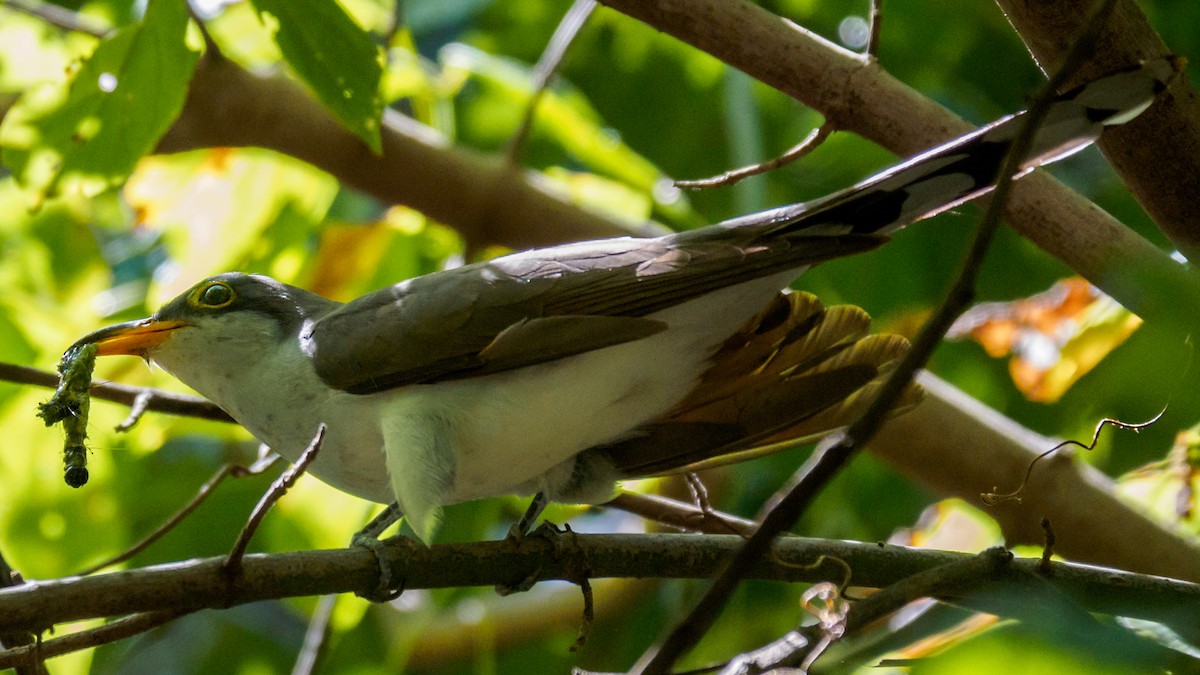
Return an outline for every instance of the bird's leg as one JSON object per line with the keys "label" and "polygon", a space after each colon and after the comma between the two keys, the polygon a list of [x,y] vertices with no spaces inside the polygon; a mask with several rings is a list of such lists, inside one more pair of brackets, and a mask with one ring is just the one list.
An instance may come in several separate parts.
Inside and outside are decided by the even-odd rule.
{"label": "bird's leg", "polygon": [[379,536],[390,526],[398,521],[403,515],[400,509],[398,502],[392,502],[357,533],[352,537],[352,543],[359,544],[360,538],[367,538],[378,540]]}
{"label": "bird's leg", "polygon": [[523,515],[510,529],[507,538],[518,542],[524,539],[532,530],[533,525],[549,503],[549,500],[544,490],[537,492]]}
{"label": "bird's leg", "polygon": [[379,537],[385,530],[400,519],[403,515],[397,502],[393,502],[351,538],[351,546],[366,548],[376,557],[380,568],[379,583],[376,589],[369,593],[356,593],[361,597],[373,602],[388,602],[398,597],[404,590],[403,583],[393,584],[391,563],[398,557],[395,549],[384,544]]}

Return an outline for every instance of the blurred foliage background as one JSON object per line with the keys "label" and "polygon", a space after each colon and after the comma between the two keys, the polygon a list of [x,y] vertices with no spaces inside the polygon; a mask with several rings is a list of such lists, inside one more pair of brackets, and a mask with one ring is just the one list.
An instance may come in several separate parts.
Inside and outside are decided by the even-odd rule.
{"label": "blurred foliage background", "polygon": [[[303,162],[260,149],[216,149],[153,157],[134,141],[50,185],[22,136],[22,116],[61,104],[62,79],[76,73],[98,42],[0,5],[0,108],[8,112],[0,138],[0,360],[51,370],[65,346],[100,325],[140,317],[205,275],[232,269],[264,273],[343,301],[392,282],[499,251],[465,251],[457,233],[408,209],[378,202]],[[821,122],[821,116],[714,59],[611,10],[599,8],[576,40],[541,107],[521,160],[573,198],[631,222],[651,218],[680,229],[829,193],[896,161],[888,152],[841,132],[800,163],[728,188],[685,194],[668,187],[669,178],[701,177],[779,154]],[[251,462],[257,443],[235,426],[150,414],[129,433],[112,432],[128,410],[105,402],[92,406],[92,483],[75,492],[61,482],[60,431],[44,428],[32,413],[46,390],[0,382],[0,495],[0,548],[12,566],[33,579],[66,575],[122,550],[159,524],[225,461]],[[545,583],[524,596],[500,599],[483,589],[407,593],[392,607],[341,597],[335,607],[326,672],[565,672],[572,664],[598,670],[625,668],[695,597],[701,584],[621,581],[596,585],[601,615],[586,647],[572,655],[580,601],[574,588]],[[345,0],[340,4],[371,37],[383,63],[379,99],[340,113],[341,121],[369,140],[371,105],[386,105],[418,119],[461,145],[503,153],[531,95],[531,69],[570,3],[560,0]],[[1177,432],[1195,422],[1196,394],[1176,390],[1181,357],[1136,334],[1052,403],[1032,402],[1012,383],[1006,363],[968,342],[947,343],[938,350],[931,368],[989,405],[1044,434],[1087,438],[1099,417],[1145,420],[1175,396],[1165,421],[1139,435],[1109,433],[1086,459],[1114,476],[1165,457]],[[1019,108],[1043,78],[994,4],[956,0],[888,0],[879,59],[895,76],[979,124]],[[141,638],[56,660],[52,672],[286,673],[295,657],[316,598],[195,614]],[[978,211],[968,206],[923,223],[869,254],[824,265],[798,281],[829,304],[855,303],[873,313],[877,328],[911,334],[939,300],[960,259]],[[823,495],[798,528],[805,535],[874,541],[914,524],[937,498],[862,455]],[[912,672],[1130,672],[1122,663],[1090,661],[1085,648],[1011,627],[960,643],[911,667]],[[282,500],[252,545],[263,552],[343,546],[374,508],[310,479]],[[198,512],[127,566],[223,554],[273,474],[227,482]],[[797,623],[799,589],[749,582],[688,664],[703,664],[771,641]],[[1001,232],[979,284],[983,300],[1014,300],[1047,289],[1070,270],[1010,232]],[[250,3],[213,0],[194,6],[227,56],[254,68],[282,68],[280,47]],[[808,452],[798,449],[707,477],[717,507],[750,517]],[[1092,149],[1054,168],[1053,173],[1152,240],[1167,245]],[[782,0],[763,6],[844,45],[867,10],[866,0]],[[450,508],[441,540],[501,537],[524,504],[497,500]],[[1175,53],[1200,55],[1200,5],[1189,0],[1144,0],[1140,4]],[[61,4],[103,27],[138,26],[147,2],[80,0]],[[932,520],[965,519],[967,535],[941,545],[976,551],[999,537],[993,523],[964,504],[941,504]],[[134,359],[105,359],[97,378],[183,391],[180,384]],[[638,530],[638,519],[608,512],[574,516],[579,531]],[[1170,512],[1170,483],[1164,475],[1141,473],[1135,491]],[[185,72],[196,53],[179,45],[176,66]],[[183,95],[166,84],[156,106]],[[151,0],[148,11],[168,11],[169,0]],[[548,517],[560,521],[577,514],[561,507]],[[367,68],[347,55],[347,73]]]}

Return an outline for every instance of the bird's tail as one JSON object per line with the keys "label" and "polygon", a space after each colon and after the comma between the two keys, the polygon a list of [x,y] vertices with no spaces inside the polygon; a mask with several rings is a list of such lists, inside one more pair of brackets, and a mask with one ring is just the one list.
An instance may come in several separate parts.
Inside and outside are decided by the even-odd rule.
{"label": "bird's tail", "polygon": [[[993,189],[1007,152],[1018,135],[1024,113],[1017,113],[921,154],[846,189],[815,201],[769,210],[723,223],[725,227],[751,226],[770,236],[821,234],[889,234],[913,222],[941,213]],[[1054,99],[1036,132],[1028,156],[1020,165],[1018,176],[1080,150],[1098,138],[1105,128],[1125,123],[1144,112],[1182,69],[1182,58],[1170,56],[1153,59],[1138,66],[1091,81]]]}

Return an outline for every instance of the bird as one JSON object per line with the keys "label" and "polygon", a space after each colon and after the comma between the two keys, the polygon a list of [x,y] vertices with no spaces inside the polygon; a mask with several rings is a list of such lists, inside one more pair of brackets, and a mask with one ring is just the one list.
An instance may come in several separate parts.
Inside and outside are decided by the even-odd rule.
{"label": "bird", "polygon": [[[619,480],[678,473],[757,456],[845,426],[908,344],[899,336],[869,335],[867,314],[853,307],[828,307],[806,292],[780,293],[807,269],[821,262],[870,250],[911,222],[942,212],[991,189],[1021,118],[1014,114],[827,197],[761,212],[696,229],[652,238],[613,238],[524,251],[410,279],[342,304],[261,275],[228,272],[204,279],[145,319],[109,326],[82,337],[74,346],[94,344],[100,356],[135,355],[153,363],[220,406],[259,440],[294,462],[322,424],[328,429],[309,473],[340,490],[377,503],[395,503],[421,541],[431,542],[445,505],[509,494],[540,494],[542,502],[599,503],[610,499]],[[1167,58],[1101,78],[1053,99],[1019,171],[1023,173],[1093,141],[1105,127],[1128,121],[1150,106],[1177,69]],[[902,406],[916,405],[921,395],[911,388]]]}

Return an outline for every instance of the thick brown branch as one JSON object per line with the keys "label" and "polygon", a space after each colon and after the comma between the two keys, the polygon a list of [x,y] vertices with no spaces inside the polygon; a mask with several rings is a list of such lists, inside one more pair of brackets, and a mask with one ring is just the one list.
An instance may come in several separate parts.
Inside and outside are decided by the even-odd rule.
{"label": "thick brown branch", "polygon": [[753,533],[757,523],[724,513],[716,512],[706,512],[701,508],[656,495],[648,495],[621,491],[618,495],[603,505],[620,509],[658,523],[686,531],[714,534],[737,534],[741,536],[748,536]]}

